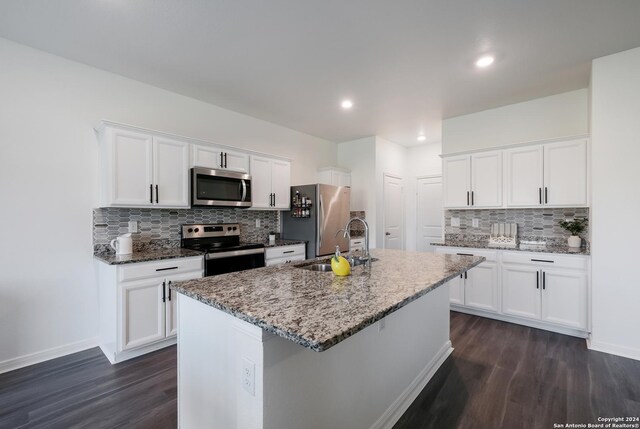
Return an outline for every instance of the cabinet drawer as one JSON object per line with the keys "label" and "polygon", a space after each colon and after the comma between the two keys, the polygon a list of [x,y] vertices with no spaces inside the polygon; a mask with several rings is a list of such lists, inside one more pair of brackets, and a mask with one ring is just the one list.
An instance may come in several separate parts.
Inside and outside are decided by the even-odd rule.
{"label": "cabinet drawer", "polygon": [[502,261],[505,263],[524,264],[542,266],[551,268],[555,267],[560,268],[565,268],[585,270],[587,267],[587,258],[583,256],[569,256],[545,253],[504,252],[502,256]]}
{"label": "cabinet drawer", "polygon": [[146,278],[157,277],[161,277],[192,271],[202,271],[203,267],[203,256],[171,259],[166,260],[140,263],[132,264],[125,266],[118,267],[118,281],[128,281]]}
{"label": "cabinet drawer", "polygon": [[277,258],[265,260],[265,264],[266,266],[270,266],[288,263],[303,261],[305,260],[305,256],[300,254],[296,255],[279,258]]}
{"label": "cabinet drawer", "polygon": [[298,245],[282,246],[269,248],[265,249],[265,260],[268,260],[280,258],[290,259],[294,256],[298,255],[302,255],[304,260],[305,250],[305,244],[296,244]]}
{"label": "cabinet drawer", "polygon": [[354,251],[359,250],[361,251],[364,250],[365,239],[363,238],[355,238],[350,240],[350,250]]}
{"label": "cabinet drawer", "polygon": [[496,261],[497,257],[497,252],[492,250],[488,250],[471,248],[465,248],[443,247],[439,247],[436,249],[436,253],[454,254],[463,255],[467,255],[485,257],[487,261]]}

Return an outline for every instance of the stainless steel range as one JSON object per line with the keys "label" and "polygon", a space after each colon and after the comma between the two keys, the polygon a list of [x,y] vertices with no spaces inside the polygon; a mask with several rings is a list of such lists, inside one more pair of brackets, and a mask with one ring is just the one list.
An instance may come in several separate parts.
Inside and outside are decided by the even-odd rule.
{"label": "stainless steel range", "polygon": [[181,247],[205,252],[205,276],[215,275],[261,267],[265,267],[264,244],[260,243],[240,243],[240,224],[183,224],[181,232]]}

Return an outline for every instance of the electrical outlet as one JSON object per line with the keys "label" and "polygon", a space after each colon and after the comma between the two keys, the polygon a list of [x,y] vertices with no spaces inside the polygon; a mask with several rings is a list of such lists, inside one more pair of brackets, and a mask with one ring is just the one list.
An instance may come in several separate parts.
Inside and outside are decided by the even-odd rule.
{"label": "electrical outlet", "polygon": [[138,231],[138,221],[129,221],[128,224],[128,231],[131,233],[137,233]]}
{"label": "electrical outlet", "polygon": [[250,394],[250,395],[255,396],[255,363],[244,357],[242,360],[241,381],[242,388]]}
{"label": "electrical outlet", "polygon": [[452,217],[451,220],[451,226],[454,227],[459,227],[460,225],[460,218],[454,217]]}
{"label": "electrical outlet", "polygon": [[261,221],[260,219],[256,219],[255,222],[255,224],[256,228],[260,228],[261,226]]}
{"label": "electrical outlet", "polygon": [[473,218],[472,221],[472,227],[477,228],[479,227],[479,219],[475,218]]}

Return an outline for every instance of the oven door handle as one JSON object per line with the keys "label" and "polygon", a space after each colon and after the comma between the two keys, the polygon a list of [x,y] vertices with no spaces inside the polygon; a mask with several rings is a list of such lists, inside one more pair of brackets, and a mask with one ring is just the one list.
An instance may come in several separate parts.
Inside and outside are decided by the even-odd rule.
{"label": "oven door handle", "polygon": [[246,201],[247,190],[246,181],[245,179],[241,180],[242,186],[242,194],[241,201],[244,202]]}
{"label": "oven door handle", "polygon": [[222,259],[231,257],[247,255],[256,254],[264,254],[264,248],[259,248],[255,249],[248,249],[232,251],[227,252],[211,253],[206,254],[206,260],[218,259]]}

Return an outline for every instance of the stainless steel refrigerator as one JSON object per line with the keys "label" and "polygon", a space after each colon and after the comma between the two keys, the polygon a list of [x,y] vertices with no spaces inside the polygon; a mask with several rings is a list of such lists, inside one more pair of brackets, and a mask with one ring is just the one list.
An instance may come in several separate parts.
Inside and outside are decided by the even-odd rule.
{"label": "stainless steel refrigerator", "polygon": [[[341,252],[346,252],[349,247],[348,238],[343,237],[343,231],[337,232],[344,228],[350,217],[350,188],[321,184],[291,186],[290,200],[291,204],[291,211],[283,212],[281,236],[285,239],[303,240],[307,241],[306,248],[306,258],[334,254],[335,246],[339,244]],[[296,206],[293,201],[296,197],[309,201],[306,205],[300,201]]]}

